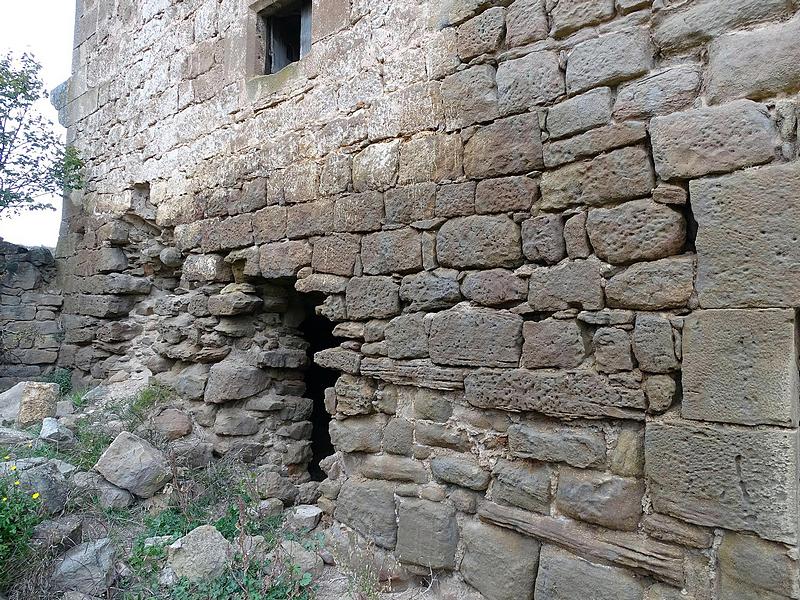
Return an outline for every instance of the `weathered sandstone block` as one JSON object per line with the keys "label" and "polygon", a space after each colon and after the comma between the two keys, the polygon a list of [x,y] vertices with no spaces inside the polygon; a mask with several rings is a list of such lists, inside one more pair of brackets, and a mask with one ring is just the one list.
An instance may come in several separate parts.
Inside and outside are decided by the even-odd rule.
{"label": "weathered sandstone block", "polygon": [[515,506],[537,512],[548,513],[550,498],[550,483],[551,469],[545,466],[524,461],[517,462],[505,460],[499,460],[493,469],[492,500],[497,503]]}
{"label": "weathered sandstone block", "polygon": [[661,315],[640,313],[637,317],[633,337],[633,350],[641,370],[653,373],[666,373],[678,369],[680,365],[675,355],[675,348],[672,325],[666,317]]}
{"label": "weathered sandstone block", "polygon": [[235,358],[229,358],[215,364],[210,369],[204,397],[205,402],[216,404],[220,404],[253,396],[265,390],[271,380],[265,371]]}
{"label": "weathered sandstone block", "polygon": [[559,471],[559,479],[555,502],[559,512],[577,519],[612,529],[635,530],[642,513],[642,499],[645,490],[643,481],[635,479],[619,477],[605,473],[562,468]]}
{"label": "weathered sandstone block", "polygon": [[671,207],[648,200],[637,200],[624,203],[616,207],[607,209],[600,208],[589,211],[586,225],[589,238],[598,257],[610,263],[621,264],[646,260],[653,260],[680,253],[683,249],[686,238],[686,224],[683,215]]}
{"label": "weathered sandstone block", "polygon": [[545,0],[517,0],[508,8],[506,22],[506,43],[511,47],[522,45],[534,41],[545,39],[548,34],[548,20],[545,8]]}
{"label": "weathered sandstone block", "polygon": [[686,307],[693,292],[695,261],[694,256],[681,256],[651,262],[637,263],[629,267],[624,271],[614,276],[607,282],[605,290],[609,306],[617,308],[626,308],[642,310],[657,310]]}
{"label": "weathered sandstone block", "polygon": [[392,317],[400,312],[399,287],[390,277],[354,277],[348,282],[346,291],[347,313],[349,319],[358,320]]}
{"label": "weathered sandstone block", "polygon": [[402,281],[400,288],[400,297],[405,301],[410,302],[409,310],[436,310],[453,306],[462,299],[459,290],[459,283],[454,279],[443,277],[439,277],[429,272],[425,271],[417,274],[405,276]]}
{"label": "weathered sandstone block", "polygon": [[384,548],[394,548],[397,538],[397,526],[396,521],[394,492],[396,484],[380,481],[367,481],[362,483],[350,478],[343,484],[336,503],[335,518],[347,524],[363,535],[369,538],[377,545]]}
{"label": "weathered sandstone block", "polygon": [[533,218],[524,221],[522,225],[522,244],[523,252],[528,259],[533,262],[543,262],[549,264],[556,264],[566,257],[566,246],[564,236],[564,222],[561,214],[541,214]]}
{"label": "weathered sandstone block", "polygon": [[430,341],[429,348],[432,361],[437,364],[459,366],[518,366],[522,342],[522,318],[510,312],[470,306],[465,303],[452,309],[435,314],[431,319]]}
{"label": "weathered sandstone block", "polygon": [[542,549],[535,589],[535,598],[547,600],[573,600],[585,596],[590,589],[593,600],[643,600],[644,587],[642,581],[623,569],[593,564],[555,546],[546,545]]}
{"label": "weathered sandstone block", "polygon": [[598,371],[609,373],[633,370],[633,361],[631,353],[631,341],[628,332],[618,328],[610,327],[602,327],[597,329],[592,339],[592,346],[594,350],[595,366]]}
{"label": "weathered sandstone block", "polygon": [[484,271],[472,272],[464,279],[461,285],[461,290],[465,298],[486,306],[501,306],[512,303],[517,303],[526,300],[528,293],[528,287],[526,282],[509,270],[503,269],[493,269]]}
{"label": "weathered sandstone block", "polygon": [[607,34],[578,44],[567,57],[566,83],[569,93],[574,94],[602,85],[613,85],[647,72],[652,65],[653,53],[648,30],[642,28]]}
{"label": "weathered sandstone block", "polygon": [[554,267],[542,267],[536,268],[532,271],[529,282],[529,304],[537,311],[555,311],[578,307],[589,310],[597,310],[603,308],[604,302],[601,284],[600,267],[599,261],[595,259],[568,261]]}
{"label": "weathered sandstone block", "polygon": [[501,7],[493,7],[468,21],[460,26],[457,31],[457,43],[459,56],[463,61],[467,61],[477,56],[494,51],[502,41],[505,30],[505,9]]}
{"label": "weathered sandstone block", "polygon": [[431,471],[438,480],[478,491],[485,490],[488,486],[490,479],[490,473],[483,469],[471,455],[436,456],[431,462]]}
{"label": "weathered sandstone block", "polygon": [[311,266],[315,272],[346,276],[352,276],[355,262],[360,250],[360,241],[357,236],[349,234],[335,234],[330,236],[321,237],[314,242],[313,247]]}
{"label": "weathered sandstone block", "polygon": [[533,112],[498,120],[491,124],[479,128],[465,144],[464,153],[464,169],[467,176],[473,178],[480,178],[519,174],[523,174],[543,167],[543,160],[540,129],[537,115]]}
{"label": "weathered sandstone block", "polygon": [[[534,585],[539,561],[539,542],[531,538],[507,530],[477,522],[468,522],[463,529],[465,552],[460,567],[464,579],[479,591],[489,600],[533,600]],[[498,561],[504,566],[498,570]]]}
{"label": "weathered sandstone block", "polygon": [[678,178],[689,179],[709,174],[726,172],[771,161],[775,155],[775,130],[764,106],[748,100],[740,100],[722,106],[696,109],[654,118],[651,123],[650,129],[656,170],[662,179],[669,180]]}
{"label": "weathered sandstone block", "polygon": [[551,367],[556,368],[569,368],[578,366],[586,356],[587,351],[583,333],[577,321],[569,320],[546,319],[538,322],[525,322],[523,327],[524,343],[522,353],[522,366],[532,369]]}
{"label": "weathered sandstone block", "polygon": [[445,115],[448,131],[481,122],[491,121],[499,116],[498,99],[498,93],[495,84],[495,69],[490,65],[479,65],[458,72],[445,78],[441,87],[441,92],[445,109]]}
{"label": "weathered sandstone block", "polygon": [[453,569],[455,565],[455,554],[459,536],[454,509],[446,504],[408,498],[404,498],[400,504],[398,521],[397,546],[396,552],[399,560],[432,569]]}
{"label": "weathered sandstone block", "polygon": [[496,76],[498,93],[501,113],[506,114],[526,110],[534,106],[546,104],[552,102],[565,93],[564,79],[560,69],[557,53],[548,51],[533,52],[521,58],[501,62],[498,68]]}
{"label": "weathered sandstone block", "polygon": [[684,64],[669,67],[651,73],[639,80],[624,84],[618,91],[614,107],[614,118],[621,119],[645,118],[667,114],[689,108],[698,96],[701,84],[700,66],[696,64]]}
{"label": "weathered sandstone block", "polygon": [[598,126],[604,125],[610,121],[612,109],[612,96],[610,88],[605,87],[593,90],[569,99],[554,106],[548,110],[547,119],[547,128],[552,140],[570,136]]}
{"label": "weathered sandstone block", "polygon": [[553,34],[557,37],[562,37],[583,27],[596,24],[609,19],[615,14],[615,8],[613,0],[570,0],[562,2],[555,3],[550,13],[553,25]]}
{"label": "weathered sandstone block", "polygon": [[698,225],[697,244],[698,254],[698,271],[697,286],[700,303],[704,308],[799,306],[800,302],[800,248],[790,241],[797,233],[797,224],[800,220],[800,162],[744,171],[727,176],[690,182],[690,193],[694,212]]}
{"label": "weathered sandstone block", "polygon": [[422,255],[420,235],[411,228],[374,233],[363,237],[361,245],[361,257],[365,274],[372,275],[408,272],[422,270]]}
{"label": "weathered sandstone block", "polygon": [[456,268],[476,268],[513,267],[518,265],[522,257],[520,231],[519,226],[506,216],[475,216],[452,219],[445,223],[437,234],[437,255],[441,265]]}
{"label": "weathered sandstone block", "polygon": [[695,312],[686,319],[683,332],[683,391],[682,414],[685,418],[750,425],[768,424],[796,427],[798,415],[798,375],[795,314],[793,310],[705,310]]}
{"label": "weathered sandstone block", "polygon": [[732,533],[726,533],[719,548],[720,564],[720,600],[745,600],[790,598],[800,596],[800,575],[797,558],[784,546],[762,540],[755,536]]}
{"label": "weathered sandstone block", "polygon": [[530,423],[525,425],[512,425],[509,429],[509,449],[513,456],[544,462],[561,462],[580,468],[600,466],[604,463],[606,454],[606,445],[603,433],[597,428]]}
{"label": "weathered sandstone block", "polygon": [[266,278],[294,277],[300,269],[311,264],[312,254],[312,247],[306,240],[301,241],[289,241],[265,244],[260,249],[259,265],[262,275]]}
{"label": "weathered sandstone block", "polygon": [[230,267],[224,261],[223,256],[211,254],[209,255],[190,255],[183,264],[183,276],[189,281],[198,281],[202,282],[219,281],[229,281],[232,277]]}
{"label": "weathered sandstone block", "polygon": [[101,456],[94,468],[109,482],[132,493],[141,498],[150,498],[163,488],[172,477],[165,458],[163,454],[146,441],[128,432],[121,432]]}
{"label": "weathered sandstone block", "polygon": [[740,531],[752,531],[767,539],[792,543],[797,542],[797,511],[798,491],[797,474],[798,438],[797,431],[778,429],[754,429],[731,426],[708,425],[683,421],[671,423],[648,423],[646,430],[646,474],[649,479],[653,505],[656,510],[697,524]]}
{"label": "weathered sandstone block", "polygon": [[331,439],[336,448],[344,452],[365,452],[374,453],[380,451],[381,442],[385,421],[379,416],[370,416],[366,417],[353,417],[342,420],[332,420],[329,427]]}
{"label": "weathered sandstone block", "polygon": [[536,181],[528,177],[518,176],[498,178],[480,181],[476,186],[475,211],[480,214],[495,213],[513,211],[525,211],[530,210],[532,203],[538,199],[538,186]]}
{"label": "weathered sandstone block", "polygon": [[386,326],[385,337],[389,357],[394,359],[413,358],[423,358],[428,356],[428,338],[424,320],[425,313],[411,313],[397,316]]}

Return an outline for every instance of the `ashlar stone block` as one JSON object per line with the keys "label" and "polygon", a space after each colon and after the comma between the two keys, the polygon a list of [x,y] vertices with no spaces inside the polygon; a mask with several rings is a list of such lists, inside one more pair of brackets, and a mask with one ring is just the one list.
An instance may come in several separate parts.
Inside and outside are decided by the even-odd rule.
{"label": "ashlar stone block", "polygon": [[510,452],[513,456],[543,462],[560,462],[580,468],[600,466],[604,463],[606,454],[606,443],[603,433],[596,428],[565,425],[552,425],[541,423],[529,423],[531,424],[513,425],[508,430]]}
{"label": "ashlar stone block", "polygon": [[619,119],[647,118],[667,114],[689,108],[698,96],[702,81],[699,64],[682,64],[669,67],[649,74],[641,79],[622,85],[618,91],[614,107],[614,118]]}
{"label": "ashlar stone block", "polygon": [[406,498],[401,501],[399,512],[397,545],[396,552],[400,561],[434,569],[455,569],[455,554],[459,538],[458,526],[455,517],[455,510],[446,504],[416,499]]}
{"label": "ashlar stone block", "polygon": [[637,28],[626,31],[610,33],[578,44],[568,56],[566,75],[567,89],[570,95],[603,85],[613,85],[646,73],[652,65],[653,51],[648,30],[643,28]]}
{"label": "ashlar stone block", "polygon": [[748,425],[761,425],[766,424],[796,427],[798,423],[798,374],[795,311],[791,310],[713,310],[695,311],[685,321],[683,333],[683,393],[682,414],[685,418]]}
{"label": "ashlar stone block", "polygon": [[800,16],[789,21],[756,30],[731,34],[720,37],[711,44],[709,51],[709,97],[712,102],[721,102],[738,98],[763,99],[773,97],[783,92],[791,93],[800,89],[800,50],[796,41],[800,36]]}
{"label": "ashlar stone block", "polygon": [[755,536],[732,533],[726,533],[719,548],[720,572],[720,600],[777,600],[800,597],[800,573],[798,569],[798,560],[787,547],[762,540]]}
{"label": "ashlar stone block", "polygon": [[731,307],[800,307],[800,247],[797,243],[797,224],[800,220],[800,162],[743,171],[724,177],[699,180],[690,183],[690,193],[694,214],[698,224],[697,240],[698,264],[697,286],[700,303],[704,308]]}
{"label": "ashlar stone block", "polygon": [[547,128],[552,140],[573,135],[598,126],[604,125],[610,121],[612,110],[612,96],[610,88],[605,87],[593,90],[567,100],[556,105],[549,109],[547,117]]}
{"label": "ashlar stone block", "polygon": [[457,268],[479,268],[512,267],[517,266],[522,259],[521,238],[520,228],[512,219],[504,215],[496,216],[484,216],[474,215],[449,220],[442,226],[437,234],[436,246],[439,263],[443,266]]}
{"label": "ashlar stone block", "polygon": [[586,344],[583,333],[577,321],[567,320],[546,319],[538,322],[525,322],[523,328],[524,342],[522,354],[522,365],[527,368],[570,368],[578,366],[586,356]]}
{"label": "ashlar stone block", "polygon": [[335,515],[336,519],[349,525],[362,534],[372,539],[376,545],[385,548],[394,548],[397,538],[397,530],[394,492],[396,485],[382,481],[372,481],[360,482],[351,477],[343,484],[337,499]]}
{"label": "ashlar stone block", "polygon": [[531,53],[521,58],[505,61],[499,64],[496,76],[500,109],[502,114],[508,114],[521,111],[536,106],[552,103],[565,93],[564,78],[559,66],[558,54],[551,51],[542,51]]}
{"label": "ashlar stone block", "polygon": [[683,215],[678,211],[668,206],[647,199],[628,202],[612,208],[600,208],[589,211],[586,225],[589,238],[598,257],[610,263],[621,264],[646,260],[653,260],[680,253],[683,249],[686,238],[686,224]]}
{"label": "ashlar stone block", "polygon": [[[488,600],[533,600],[534,586],[538,565],[540,543],[532,538],[508,530],[477,522],[468,522],[463,529],[465,552],[460,567],[460,571],[466,581],[478,590]],[[502,565],[502,569],[498,568],[498,562]]]}
{"label": "ashlar stone block", "polygon": [[465,144],[464,153],[464,169],[467,177],[479,179],[498,176],[529,173],[544,166],[540,127],[538,117],[535,113],[528,113],[497,120],[491,124],[479,128]]}
{"label": "ashlar stone block", "polygon": [[551,470],[546,466],[526,461],[512,461],[500,459],[493,469],[492,500],[497,503],[519,507],[527,510],[548,514],[550,501],[550,486]]}
{"label": "ashlar stone block", "polygon": [[644,481],[636,479],[620,477],[602,472],[578,470],[562,467],[559,471],[559,479],[555,502],[559,512],[576,519],[600,525],[606,528],[624,530],[635,530],[642,514],[642,499],[645,490]]}
{"label": "ashlar stone block", "polygon": [[644,592],[644,585],[641,579],[636,577],[624,569],[593,564],[555,546],[546,545],[542,548],[534,595],[537,600],[573,600],[590,596],[592,600],[642,600]]}
{"label": "ashlar stone block", "polygon": [[357,277],[349,280],[346,290],[346,302],[348,318],[354,320],[365,320],[392,317],[400,312],[399,286],[395,283],[391,277],[382,276],[380,277]]}
{"label": "ashlar stone block", "polygon": [[461,304],[452,309],[435,314],[431,319],[430,341],[429,350],[432,361],[437,364],[459,366],[518,366],[522,342],[522,318],[510,312]]}
{"label": "ashlar stone block", "polygon": [[602,22],[611,18],[615,12],[614,0],[568,0],[553,3],[553,7],[550,13],[553,25],[553,34],[557,37],[563,37],[579,29]]}
{"label": "ashlar stone block", "polygon": [[370,275],[401,273],[422,270],[422,260],[421,239],[419,233],[411,228],[379,232],[365,236],[361,243],[361,255],[364,273]]}
{"label": "ashlar stone block", "polygon": [[654,509],[696,524],[738,531],[751,531],[768,540],[797,543],[798,467],[798,434],[796,430],[780,429],[755,429],[747,427],[725,426],[683,421],[647,423],[645,438],[645,468]]}
{"label": "ashlar stone block", "polygon": [[459,26],[457,33],[457,45],[460,58],[465,62],[479,55],[492,52],[497,49],[502,41],[505,30],[505,9],[501,7],[493,7]]}
{"label": "ashlar stone block", "polygon": [[615,275],[606,283],[605,291],[609,307],[645,310],[660,310],[687,306],[694,289],[695,260],[693,256],[681,256],[649,262],[637,263]]}
{"label": "ashlar stone block", "polygon": [[506,42],[509,47],[513,47],[544,39],[548,36],[548,19],[546,11],[545,0],[517,0],[508,8],[506,20]]}
{"label": "ashlar stone block", "polygon": [[748,100],[740,100],[720,106],[696,109],[653,118],[650,128],[655,166],[660,177],[665,180],[694,178],[709,174],[730,172],[745,167],[766,163],[774,159],[777,133],[764,106]]}
{"label": "ashlar stone block", "polygon": [[447,127],[449,131],[477,123],[493,120],[499,116],[498,95],[495,79],[495,69],[490,65],[477,65],[446,77],[441,86],[441,92]]}
{"label": "ashlar stone block", "polygon": [[529,295],[528,302],[536,311],[557,311],[572,308],[580,308],[586,310],[597,310],[602,309],[604,304],[600,272],[600,262],[596,259],[568,261],[553,267],[541,267],[533,269],[529,282]]}

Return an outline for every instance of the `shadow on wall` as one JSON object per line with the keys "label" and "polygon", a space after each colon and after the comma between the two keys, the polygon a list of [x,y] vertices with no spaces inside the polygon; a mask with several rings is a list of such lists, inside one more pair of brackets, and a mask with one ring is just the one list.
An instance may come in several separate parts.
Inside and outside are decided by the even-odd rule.
{"label": "shadow on wall", "polygon": [[311,437],[312,449],[312,457],[309,467],[309,474],[314,481],[323,481],[326,476],[320,467],[320,461],[331,455],[335,452],[329,433],[329,425],[331,418],[325,407],[325,389],[334,386],[338,376],[336,371],[319,366],[312,360],[315,353],[338,345],[333,333],[333,324],[326,318],[316,313],[315,308],[321,298],[301,293],[300,298],[302,302],[305,318],[298,328],[309,345],[308,349],[309,365],[305,373],[306,397],[314,401],[311,419],[313,428]]}

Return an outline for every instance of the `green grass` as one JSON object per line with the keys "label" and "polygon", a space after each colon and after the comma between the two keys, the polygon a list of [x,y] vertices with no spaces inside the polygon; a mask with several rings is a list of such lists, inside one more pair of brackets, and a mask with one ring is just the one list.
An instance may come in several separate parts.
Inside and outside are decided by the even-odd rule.
{"label": "green grass", "polygon": [[61,368],[57,368],[51,373],[43,377],[43,381],[47,383],[54,383],[59,385],[60,394],[63,396],[69,395],[72,391],[72,370]]}

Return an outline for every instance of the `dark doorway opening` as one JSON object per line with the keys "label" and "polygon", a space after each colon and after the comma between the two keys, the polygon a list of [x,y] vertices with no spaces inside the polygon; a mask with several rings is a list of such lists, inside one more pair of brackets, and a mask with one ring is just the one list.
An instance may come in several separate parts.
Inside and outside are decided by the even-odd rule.
{"label": "dark doorway opening", "polygon": [[334,370],[323,368],[313,362],[313,356],[316,352],[337,346],[338,344],[333,334],[333,324],[326,318],[316,314],[314,298],[303,296],[305,317],[299,328],[309,345],[308,349],[309,365],[305,374],[306,391],[305,396],[313,401],[313,409],[311,419],[313,427],[311,439],[312,447],[312,458],[308,468],[313,481],[322,481],[326,476],[320,467],[320,461],[335,453],[329,432],[330,416],[325,407],[325,390],[334,386],[339,374]]}

